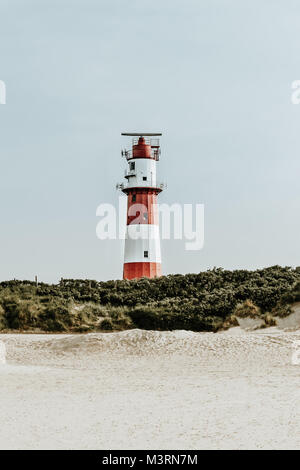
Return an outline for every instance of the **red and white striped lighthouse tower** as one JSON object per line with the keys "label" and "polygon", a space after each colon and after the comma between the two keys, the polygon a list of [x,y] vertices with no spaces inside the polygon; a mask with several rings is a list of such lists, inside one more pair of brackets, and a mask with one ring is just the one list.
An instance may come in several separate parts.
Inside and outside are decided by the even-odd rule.
{"label": "red and white striped lighthouse tower", "polygon": [[126,157],[129,168],[125,172],[125,177],[128,183],[120,185],[121,189],[127,196],[127,220],[125,244],[123,279],[131,279],[146,277],[153,278],[161,275],[161,254],[160,247],[157,196],[163,189],[163,184],[158,184],[156,178],[156,164],[159,159],[160,151],[159,137],[162,133],[122,133],[123,136],[133,136],[132,149],[122,151],[122,155]]}

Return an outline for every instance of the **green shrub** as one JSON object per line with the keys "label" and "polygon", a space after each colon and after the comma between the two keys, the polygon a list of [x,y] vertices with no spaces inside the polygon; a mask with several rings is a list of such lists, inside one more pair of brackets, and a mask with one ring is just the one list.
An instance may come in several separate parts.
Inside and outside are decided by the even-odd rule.
{"label": "green shrub", "polygon": [[109,331],[113,330],[113,325],[111,319],[104,319],[100,324],[100,329]]}
{"label": "green shrub", "polygon": [[41,283],[37,286],[32,281],[6,281],[0,283],[0,329],[40,329],[46,331],[91,331],[104,328],[115,330],[134,328],[169,330],[176,329],[188,329],[196,331],[216,331],[234,324],[235,315],[262,317],[269,312],[273,316],[273,308],[283,315],[289,313],[292,303],[300,301],[300,268],[295,268],[274,266],[269,268],[253,271],[242,270],[230,271],[219,268],[196,274],[162,276],[156,279],[122,280],[99,282],[91,280],[62,279],[57,286]]}
{"label": "green shrub", "polygon": [[293,289],[287,292],[283,295],[281,299],[282,303],[293,303],[300,302],[300,282],[297,282],[293,288]]}
{"label": "green shrub", "polygon": [[2,330],[8,327],[6,319],[5,311],[3,307],[0,304],[0,330]]}

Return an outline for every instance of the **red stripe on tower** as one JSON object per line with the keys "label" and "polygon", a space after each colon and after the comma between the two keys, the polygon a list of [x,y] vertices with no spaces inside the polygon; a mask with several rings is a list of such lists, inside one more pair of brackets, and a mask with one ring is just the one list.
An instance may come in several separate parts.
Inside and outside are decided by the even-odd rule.
{"label": "red stripe on tower", "polygon": [[127,221],[125,245],[123,279],[135,279],[143,277],[151,278],[161,276],[161,260],[158,218],[157,195],[164,189],[162,184],[157,184],[156,177],[156,164],[159,159],[160,151],[159,139],[157,137],[162,134],[127,134],[121,134],[133,136],[132,150],[121,152],[126,157],[129,168],[124,173],[128,183],[120,185],[122,191],[126,194],[128,199],[127,208]]}

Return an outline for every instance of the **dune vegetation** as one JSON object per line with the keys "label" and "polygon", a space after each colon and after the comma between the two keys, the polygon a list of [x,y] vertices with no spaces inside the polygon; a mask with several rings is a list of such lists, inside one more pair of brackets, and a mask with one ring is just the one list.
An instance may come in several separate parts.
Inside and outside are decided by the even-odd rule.
{"label": "dune vegetation", "polygon": [[162,330],[185,329],[196,331],[216,331],[236,324],[236,316],[263,317],[267,324],[273,324],[273,317],[288,315],[291,311],[291,304],[300,301],[300,268],[294,268],[275,266],[255,271],[240,270],[230,271],[219,268],[194,274],[164,276],[156,279],[120,280],[101,282],[90,280],[63,279],[57,284],[50,284],[13,280],[0,283],[0,328],[2,332],[15,330],[19,331],[72,332],[113,331],[134,328]]}

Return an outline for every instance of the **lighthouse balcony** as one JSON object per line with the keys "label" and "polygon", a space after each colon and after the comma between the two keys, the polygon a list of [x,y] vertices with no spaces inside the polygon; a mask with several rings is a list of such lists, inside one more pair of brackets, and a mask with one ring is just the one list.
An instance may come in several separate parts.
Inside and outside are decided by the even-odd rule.
{"label": "lighthouse balcony", "polygon": [[116,185],[116,189],[126,193],[131,190],[136,189],[150,189],[158,191],[156,192],[161,192],[167,188],[167,184],[164,182],[157,182],[154,184],[150,184],[152,183],[141,185],[143,184],[133,184],[119,183]]}
{"label": "lighthouse balcony", "polygon": [[165,182],[159,182],[158,181],[157,186],[159,189],[164,190],[167,188],[167,183]]}
{"label": "lighthouse balcony", "polygon": [[[159,161],[161,152],[160,148],[151,148],[151,158],[156,161]],[[122,150],[121,155],[126,158],[127,161],[132,159],[136,157],[133,156],[133,152],[130,150]]]}
{"label": "lighthouse balcony", "polygon": [[123,191],[127,186],[125,183],[117,183],[116,185],[116,189],[119,190]]}
{"label": "lighthouse balcony", "polygon": [[132,149],[123,149],[121,152],[122,157],[125,157],[127,161],[136,158],[150,158],[156,161],[159,161],[161,152],[160,146],[159,139],[149,139],[143,138],[143,144],[139,146],[139,139],[133,139],[132,144]]}
{"label": "lighthouse balcony", "polygon": [[127,179],[134,176],[137,176],[137,174],[136,170],[125,170],[124,175],[126,179],[127,177]]}
{"label": "lighthouse balcony", "polygon": [[[149,145],[153,148],[159,148],[160,146],[160,142],[158,138],[154,138],[144,137],[144,144]],[[139,141],[140,137],[134,137],[132,140],[132,146],[135,146],[139,144]]]}
{"label": "lighthouse balcony", "polygon": [[127,158],[125,159],[129,160],[133,158],[132,154],[132,150],[123,149],[121,152],[121,156]]}

